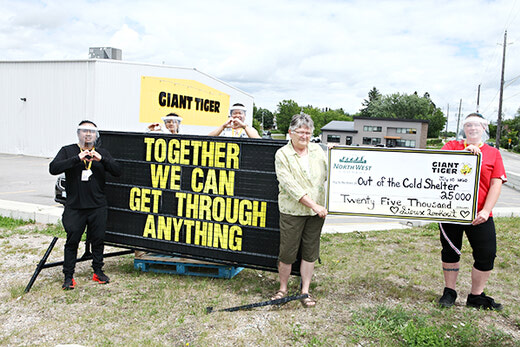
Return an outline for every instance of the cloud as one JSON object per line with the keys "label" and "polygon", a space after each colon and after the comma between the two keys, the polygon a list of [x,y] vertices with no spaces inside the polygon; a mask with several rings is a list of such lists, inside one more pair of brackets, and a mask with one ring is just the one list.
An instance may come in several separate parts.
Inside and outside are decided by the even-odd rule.
{"label": "cloud", "polygon": [[[462,98],[462,114],[476,110],[477,85],[481,85],[480,103],[482,112],[490,119],[496,119],[504,29],[509,29],[509,42],[518,41],[519,34],[513,29],[520,27],[520,5],[506,0],[417,1],[407,0],[388,1],[334,0],[317,1],[305,0],[224,1],[170,2],[151,0],[146,2],[114,0],[98,1],[6,1],[0,2],[0,60],[30,59],[85,59],[91,46],[112,46],[123,49],[123,60],[196,68],[242,89],[255,97],[256,105],[274,111],[279,101],[292,99],[303,105],[340,108],[352,113],[357,112],[370,89],[375,86],[382,94],[429,92],[434,102],[446,111],[449,103],[451,116]],[[506,117],[512,117],[520,105],[520,81],[505,88],[504,109]],[[507,47],[506,81],[520,75],[520,62],[513,58],[519,55],[520,46],[516,43]]]}

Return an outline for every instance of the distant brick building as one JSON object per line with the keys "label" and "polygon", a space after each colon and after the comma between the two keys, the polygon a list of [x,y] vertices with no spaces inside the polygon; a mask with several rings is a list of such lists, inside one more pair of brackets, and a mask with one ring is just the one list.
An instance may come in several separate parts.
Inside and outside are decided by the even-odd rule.
{"label": "distant brick building", "polygon": [[426,148],[426,145],[429,120],[419,120],[387,118],[354,117],[354,121],[332,121],[320,129],[322,132],[321,139],[323,143],[335,143],[342,145],[377,146],[394,147]]}

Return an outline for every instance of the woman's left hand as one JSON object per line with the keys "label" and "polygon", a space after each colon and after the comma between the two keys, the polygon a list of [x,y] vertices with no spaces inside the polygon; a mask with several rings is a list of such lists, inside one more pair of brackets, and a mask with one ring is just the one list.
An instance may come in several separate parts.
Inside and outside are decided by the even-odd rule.
{"label": "woman's left hand", "polygon": [[483,223],[487,221],[489,217],[490,214],[491,213],[485,210],[482,210],[478,212],[476,217],[472,222],[471,224],[474,225],[478,225]]}
{"label": "woman's left hand", "polygon": [[469,151],[474,154],[479,154],[481,151],[479,147],[475,145],[469,145],[464,149],[467,151]]}

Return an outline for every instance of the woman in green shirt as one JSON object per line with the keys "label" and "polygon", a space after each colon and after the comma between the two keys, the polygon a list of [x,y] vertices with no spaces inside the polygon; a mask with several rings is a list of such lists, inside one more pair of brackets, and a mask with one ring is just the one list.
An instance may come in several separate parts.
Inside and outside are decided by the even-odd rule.
{"label": "woman in green shirt", "polygon": [[324,185],[327,175],[327,161],[324,151],[318,144],[310,143],[310,139],[313,133],[314,125],[310,116],[305,114],[299,114],[292,117],[289,130],[290,140],[288,144],[278,150],[275,157],[275,166],[279,187],[278,203],[280,214],[280,247],[278,261],[278,270],[280,282],[280,288],[270,299],[280,299],[287,295],[288,289],[287,287],[292,265],[295,261],[300,247],[302,259],[300,267],[301,279],[301,293],[310,295],[301,301],[304,307],[315,307],[316,301],[309,293],[309,288],[314,268],[314,263],[318,259],[321,230],[328,211],[324,206],[325,202],[325,189]]}

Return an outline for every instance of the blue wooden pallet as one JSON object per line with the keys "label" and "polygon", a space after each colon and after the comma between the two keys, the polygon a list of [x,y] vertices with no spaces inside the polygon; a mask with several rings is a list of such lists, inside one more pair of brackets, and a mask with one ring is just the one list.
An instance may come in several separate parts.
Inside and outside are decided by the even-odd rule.
{"label": "blue wooden pallet", "polygon": [[171,261],[178,258],[172,258],[166,255],[154,254],[153,256],[154,260],[134,258],[134,268],[146,272],[164,273],[181,275],[200,276],[231,279],[243,269],[243,267],[237,267],[219,264],[195,263]]}

